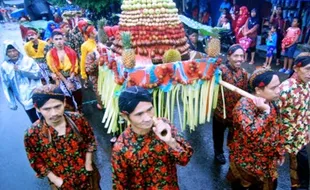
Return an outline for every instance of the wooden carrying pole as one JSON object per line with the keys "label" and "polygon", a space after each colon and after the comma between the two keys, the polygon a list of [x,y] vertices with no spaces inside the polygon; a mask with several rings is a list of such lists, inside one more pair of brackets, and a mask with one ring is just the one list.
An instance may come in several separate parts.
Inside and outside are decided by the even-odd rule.
{"label": "wooden carrying pole", "polygon": [[243,96],[248,98],[252,99],[252,100],[256,98],[257,97],[253,95],[233,85],[222,80],[219,83],[226,88],[234,92],[238,93]]}

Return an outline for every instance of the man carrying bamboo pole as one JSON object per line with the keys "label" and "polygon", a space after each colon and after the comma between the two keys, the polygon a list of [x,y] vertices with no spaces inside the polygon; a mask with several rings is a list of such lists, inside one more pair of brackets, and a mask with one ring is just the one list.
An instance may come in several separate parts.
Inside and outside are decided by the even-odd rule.
{"label": "man carrying bamboo pole", "polygon": [[[215,161],[221,164],[225,164],[226,162],[223,149],[224,137],[225,128],[229,128],[231,134],[232,119],[233,115],[232,116],[232,111],[235,105],[242,96],[236,92],[231,91],[225,89],[225,102],[223,103],[221,96],[218,101],[218,105],[214,113],[213,122],[213,139],[214,145]],[[223,64],[219,67],[222,72],[222,80],[231,84],[246,91],[247,91],[247,85],[248,77],[247,72],[240,66],[244,61],[244,50],[240,45],[236,44],[229,47],[227,58],[228,60],[226,64]],[[224,113],[223,104],[226,108],[226,119]],[[230,134],[227,138],[230,139]]]}
{"label": "man carrying bamboo pole", "polygon": [[280,134],[280,127],[279,112],[274,101],[279,99],[280,91],[279,85],[280,85],[279,77],[272,71],[263,69],[255,71],[248,82],[251,89],[256,97],[252,98],[244,97],[239,100],[232,113],[233,115],[233,128],[232,141],[228,144],[230,151],[230,167],[226,178],[231,182],[231,186],[233,190],[244,190],[248,189],[267,190],[275,190],[277,186],[277,163],[283,163],[284,159],[283,155],[284,151],[283,145],[284,139]]}
{"label": "man carrying bamboo pole", "polygon": [[184,166],[188,163],[193,153],[193,149],[176,130],[176,128],[165,119],[154,119],[154,110],[152,102],[152,96],[147,90],[140,87],[135,86],[126,89],[122,92],[119,98],[119,108],[122,116],[131,123],[119,137],[114,146],[112,152],[112,171],[113,189],[164,189],[175,190],[179,189],[178,185],[176,164]]}
{"label": "man carrying bamboo pole", "polygon": [[295,73],[290,78],[283,82],[280,86],[281,91],[279,104],[283,125],[284,126],[282,135],[285,137],[285,148],[290,157],[290,168],[291,186],[293,190],[298,189],[309,189],[309,170],[308,155],[306,147],[310,140],[310,134],[309,130],[310,120],[310,104],[309,106],[310,98],[310,53],[300,53],[295,60],[294,65]]}
{"label": "man carrying bamboo pole", "polygon": [[65,106],[65,96],[62,91],[57,85],[48,84],[35,89],[32,97],[34,105],[41,116],[39,120],[34,123],[26,132],[24,138],[25,149],[31,166],[39,178],[47,177],[50,183],[52,190],[67,189],[100,190],[99,181],[100,183],[100,174],[92,160],[93,154],[96,150],[96,143],[93,131],[86,119],[80,113],[74,112],[64,112]]}

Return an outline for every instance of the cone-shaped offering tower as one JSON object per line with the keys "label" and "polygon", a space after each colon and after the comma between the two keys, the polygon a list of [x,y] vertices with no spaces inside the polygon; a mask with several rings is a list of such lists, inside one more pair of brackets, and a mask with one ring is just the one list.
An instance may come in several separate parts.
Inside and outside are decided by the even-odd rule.
{"label": "cone-shaped offering tower", "polygon": [[119,29],[119,35],[114,42],[113,50],[117,53],[121,55],[123,50],[120,35],[123,32],[130,32],[132,36],[131,41],[131,45],[135,52],[138,63],[140,58],[144,59],[147,58],[152,59],[153,62],[161,61],[165,51],[172,49],[176,49],[183,55],[187,55],[189,51],[189,47],[183,26],[178,16],[178,11],[173,0],[124,0],[122,6],[121,5],[122,12],[120,16]]}

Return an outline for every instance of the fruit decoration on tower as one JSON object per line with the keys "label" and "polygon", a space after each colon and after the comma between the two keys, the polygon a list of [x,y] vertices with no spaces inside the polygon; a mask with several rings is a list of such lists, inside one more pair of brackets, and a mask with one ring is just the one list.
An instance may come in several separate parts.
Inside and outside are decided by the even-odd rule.
{"label": "fruit decoration on tower", "polygon": [[180,52],[183,57],[188,57],[189,51],[189,47],[182,22],[179,19],[176,4],[171,0],[124,0],[121,7],[122,11],[120,16],[119,29],[119,34],[113,42],[112,50],[121,56],[125,50],[126,51],[122,43],[121,32],[131,32],[131,47],[134,51],[136,56],[136,63],[142,65],[145,63],[161,63],[164,53],[170,49],[174,49]]}

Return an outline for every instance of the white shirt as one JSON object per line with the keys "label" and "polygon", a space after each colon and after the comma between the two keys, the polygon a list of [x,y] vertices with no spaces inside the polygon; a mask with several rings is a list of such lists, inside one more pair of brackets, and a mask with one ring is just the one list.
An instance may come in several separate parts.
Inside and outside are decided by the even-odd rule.
{"label": "white shirt", "polygon": [[225,23],[223,23],[222,28],[226,29],[231,30],[231,26],[229,22]]}

